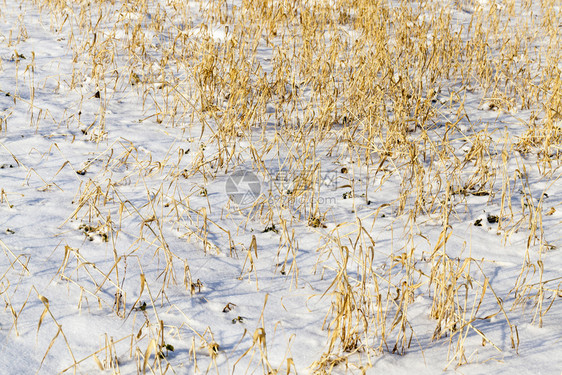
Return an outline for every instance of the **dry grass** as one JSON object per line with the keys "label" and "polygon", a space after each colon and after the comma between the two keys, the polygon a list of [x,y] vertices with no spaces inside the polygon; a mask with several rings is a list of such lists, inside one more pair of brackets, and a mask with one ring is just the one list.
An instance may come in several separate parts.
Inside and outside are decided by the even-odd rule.
{"label": "dry grass", "polygon": [[[300,242],[294,228],[302,224],[321,238],[315,272],[334,277],[322,296],[332,302],[323,324],[328,333],[324,353],[310,363],[316,373],[330,373],[336,366],[364,370],[372,366],[376,355],[424,349],[408,311],[418,298],[431,298],[428,314],[435,324],[432,340],[448,340],[450,349],[444,366],[459,366],[473,360],[464,343],[468,335],[476,335],[493,350],[501,350],[475,322],[489,319],[490,304],[509,328],[515,351],[520,341],[505,301],[514,300],[512,309],[532,304],[532,320],[540,325],[560,291],[558,279],[545,278],[543,253],[550,249],[543,232],[542,219],[551,207],[533,197],[528,174],[554,185],[560,177],[562,118],[560,11],[555,11],[555,0],[536,1],[537,17],[528,22],[529,3],[510,0],[483,5],[478,1],[433,2],[244,0],[238,3],[216,0],[196,2],[204,19],[196,25],[194,9],[184,1],[85,1],[38,0],[22,2],[26,8],[37,5],[48,28],[64,37],[74,59],[72,71],[56,78],[59,88],[81,94],[79,105],[68,109],[64,123],[37,105],[34,90],[47,82],[35,82],[36,56],[21,56],[15,49],[26,36],[25,24],[14,26],[7,45],[14,47],[15,87],[7,95],[29,107],[30,128],[41,129],[48,120],[82,134],[102,150],[85,165],[69,165],[82,179],[73,201],[74,212],[60,227],[84,233],[84,240],[105,242],[112,251],[100,265],[77,248],[61,245],[62,263],[54,276],[80,292],[77,309],[109,308],[121,319],[142,319],[141,329],[117,340],[107,336],[99,350],[82,359],[76,358],[46,298],[38,294],[45,307],[37,331],[48,315],[57,326],[68,348],[74,372],[84,361],[93,359],[100,370],[121,371],[115,345],[128,343],[129,360],[137,362],[137,372],[175,372],[167,357],[173,349],[167,338],[177,331],[194,332],[189,358],[195,369],[203,360],[213,372],[222,353],[210,327],[202,333],[188,326],[168,326],[158,314],[170,308],[169,295],[178,284],[192,297],[200,293],[206,281],[192,278],[189,258],[168,243],[174,232],[206,253],[238,258],[242,269],[238,279],[249,279],[260,290],[260,236],[250,239],[224,222],[237,221],[239,229],[254,221],[279,235],[275,271],[291,279],[291,288],[297,288],[302,270],[296,260]],[[521,261],[521,272],[511,292],[497,296],[481,261],[448,249],[454,224],[467,215],[473,196],[500,202],[496,222],[505,242],[521,230],[527,237],[527,254]],[[164,128],[184,129],[184,137],[173,143],[160,161],[124,139],[109,144],[108,108],[119,102],[122,92],[137,96],[147,115],[142,121],[155,121]],[[207,196],[209,187],[224,175],[243,168],[250,169],[263,181],[276,181],[258,199],[246,205],[226,204],[217,220],[216,208]],[[322,201],[328,160],[342,166],[337,172],[344,199],[379,207],[366,217],[355,214],[356,221],[340,221]],[[269,360],[263,314],[258,329],[246,333],[252,344],[231,367],[241,371],[239,360],[253,366],[257,356],[262,373],[297,373],[291,356],[277,367]],[[25,306],[12,306],[8,292],[16,273],[26,271],[27,258],[15,254],[0,241],[9,265],[0,278],[1,294],[12,315],[14,332],[18,334],[18,318]],[[405,232],[403,245],[381,249],[372,230],[384,210],[404,219],[395,225]],[[507,115],[526,128],[522,135],[492,121],[473,121],[466,109],[476,101],[483,113]],[[439,223],[441,236],[426,240],[427,248],[419,247],[417,228],[428,222]],[[0,133],[12,133],[10,113],[0,113]],[[375,196],[387,186],[399,186],[387,202],[378,201]],[[1,190],[0,205],[11,206],[12,192]],[[147,253],[160,272],[145,273]],[[471,22],[460,27],[457,13],[468,14]],[[207,206],[191,206],[195,198],[207,199]],[[533,172],[525,159],[532,157],[537,161]],[[131,240],[128,249],[120,247],[122,237]],[[45,179],[45,190],[58,186],[51,180]],[[28,84],[29,98],[20,94]]]}

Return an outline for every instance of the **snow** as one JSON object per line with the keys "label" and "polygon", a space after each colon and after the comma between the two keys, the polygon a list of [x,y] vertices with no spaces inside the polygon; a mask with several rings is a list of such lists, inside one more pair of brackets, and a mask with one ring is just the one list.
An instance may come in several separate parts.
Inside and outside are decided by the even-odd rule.
{"label": "snow", "polygon": [[[56,1],[19,0],[0,2],[0,292],[5,307],[0,312],[0,368],[2,373],[133,373],[140,371],[159,373],[313,373],[325,352],[348,359],[328,370],[334,373],[433,373],[445,371],[466,373],[559,373],[562,366],[560,290],[562,201],[560,155],[548,166],[538,153],[518,150],[513,146],[524,136],[533,117],[543,120],[540,108],[498,107],[497,98],[477,87],[463,90],[454,82],[433,92],[439,120],[427,130],[427,142],[434,145],[434,155],[416,156],[421,169],[448,152],[464,162],[461,173],[445,162],[421,176],[388,157],[384,144],[373,145],[370,164],[349,137],[345,122],[336,124],[323,134],[314,128],[305,142],[287,138],[291,131],[305,126],[312,113],[302,110],[297,119],[245,126],[246,109],[231,96],[217,99],[216,105],[237,107],[229,114],[239,126],[228,149],[219,148],[220,119],[207,119],[195,90],[198,77],[192,66],[165,65],[161,52],[170,49],[176,35],[189,43],[208,43],[208,50],[248,42],[236,39],[220,19],[209,19],[208,12],[219,2],[190,2],[186,10],[192,23],[178,24],[174,0],[150,0],[145,8],[122,2],[77,2],[57,10]],[[359,351],[346,351],[329,342],[337,321],[335,311],[346,287],[364,292],[364,307],[373,307],[379,293],[396,298],[385,299],[383,318],[373,311]],[[438,321],[430,316],[436,297],[440,269],[436,262],[446,253],[446,267],[458,275],[456,314],[469,324],[460,331],[448,331],[433,341]],[[506,9],[508,1],[437,2],[453,16],[455,27],[467,26],[474,13]],[[422,212],[412,221],[413,198],[401,202],[402,192],[423,187],[427,193],[448,191],[448,182],[452,189]],[[254,62],[270,77],[280,35],[255,46]],[[282,89],[286,97],[301,95],[313,103],[313,90],[292,71]],[[403,333],[392,325],[398,310],[407,313],[406,346],[392,349]],[[354,308],[341,314],[341,320],[361,326],[361,311]],[[364,35],[343,25],[339,34],[353,44]],[[122,47],[141,37],[149,52]],[[99,27],[96,37],[79,27],[82,19]],[[460,186],[451,176],[473,183],[466,192],[451,192]],[[540,14],[539,6],[522,7],[519,17]],[[529,49],[529,65],[539,69],[541,56]],[[268,102],[266,111],[272,118],[283,106]],[[339,1],[315,2],[308,6],[336,7]],[[164,113],[179,103],[188,103],[173,116]],[[453,207],[445,225],[439,207]],[[139,25],[141,32],[132,36],[124,24]],[[484,167],[495,172],[494,181],[485,181]],[[150,24],[160,17],[165,20],[163,31]],[[438,35],[430,32],[424,42],[429,47]],[[243,2],[227,2],[223,5],[231,11]],[[417,20],[419,25],[432,21],[426,13]],[[317,207],[305,203],[311,190]],[[83,47],[98,51],[97,62]],[[560,21],[560,7],[552,6],[552,12]],[[462,341],[462,359],[454,349]],[[225,154],[233,158],[221,166]],[[551,153],[561,152],[557,142]],[[101,74],[96,65],[107,67]]]}

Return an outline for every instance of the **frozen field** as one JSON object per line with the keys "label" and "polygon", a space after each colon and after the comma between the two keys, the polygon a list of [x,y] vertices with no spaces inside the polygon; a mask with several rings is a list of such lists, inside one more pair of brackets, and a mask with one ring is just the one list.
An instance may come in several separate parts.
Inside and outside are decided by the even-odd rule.
{"label": "frozen field", "polygon": [[243,374],[433,374],[445,371],[466,374],[559,374],[562,370],[562,234],[562,4],[557,0],[447,0],[425,1],[371,0],[0,0],[0,302],[0,373]]}

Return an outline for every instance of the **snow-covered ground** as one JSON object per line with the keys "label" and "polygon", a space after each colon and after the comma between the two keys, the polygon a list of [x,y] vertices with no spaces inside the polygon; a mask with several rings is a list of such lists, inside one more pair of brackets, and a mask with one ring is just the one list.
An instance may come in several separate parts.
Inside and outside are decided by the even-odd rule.
{"label": "snow-covered ground", "polygon": [[[182,0],[108,1],[0,0],[0,298],[0,373],[235,373],[434,373],[438,372],[555,374],[562,370],[562,288],[562,199],[561,164],[562,120],[561,6],[555,1],[437,1],[432,4],[392,1],[192,1]],[[430,78],[443,64],[449,73]],[[376,35],[368,25],[382,25]],[[451,47],[450,54],[431,53]]]}

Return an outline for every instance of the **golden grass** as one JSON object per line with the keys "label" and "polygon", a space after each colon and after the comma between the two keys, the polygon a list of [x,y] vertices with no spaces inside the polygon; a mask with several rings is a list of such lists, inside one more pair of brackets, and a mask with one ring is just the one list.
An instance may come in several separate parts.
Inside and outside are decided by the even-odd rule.
{"label": "golden grass", "polygon": [[[85,165],[72,167],[83,178],[73,200],[74,210],[64,225],[73,225],[91,240],[100,238],[112,248],[111,261],[100,266],[79,250],[65,245],[62,263],[54,276],[80,289],[79,311],[90,299],[114,311],[121,318],[141,316],[145,321],[140,331],[118,340],[130,340],[130,358],[137,360],[137,372],[167,373],[173,365],[167,361],[166,325],[159,317],[170,287],[180,283],[191,296],[200,292],[205,280],[193,281],[188,259],[167,243],[170,226],[207,253],[241,258],[241,279],[250,279],[259,291],[259,237],[244,243],[221,222],[211,218],[212,206],[191,208],[192,197],[207,198],[207,186],[224,174],[249,166],[262,180],[273,180],[268,159],[292,174],[291,188],[268,191],[249,206],[225,206],[224,219],[259,222],[279,234],[276,271],[291,278],[291,288],[299,286],[298,241],[294,227],[303,223],[322,238],[316,272],[332,272],[335,276],[323,296],[332,302],[323,324],[329,335],[323,355],[310,363],[314,371],[327,374],[336,366],[367,369],[377,354],[407,352],[413,345],[421,346],[409,317],[409,308],[418,296],[431,296],[431,309],[426,314],[435,321],[434,340],[450,340],[449,365],[461,365],[472,361],[463,344],[470,333],[482,337],[482,344],[500,350],[474,322],[491,318],[479,310],[488,297],[510,329],[513,348],[519,345],[516,325],[511,324],[504,301],[513,296],[515,307],[532,303],[537,324],[553,305],[544,296],[560,294],[557,280],[545,280],[542,253],[550,248],[543,235],[542,218],[549,207],[533,198],[523,157],[535,156],[539,175],[552,183],[558,182],[562,140],[561,41],[559,29],[562,19],[555,0],[524,2],[509,0],[481,5],[479,1],[429,2],[354,0],[315,1],[243,0],[236,6],[221,0],[197,1],[203,19],[198,25],[187,1],[91,1],[37,0],[21,2],[38,7],[51,30],[63,36],[74,59],[72,71],[59,77],[58,86],[83,95],[64,126],[80,131],[103,150]],[[521,229],[528,236],[527,253],[521,264],[521,273],[509,295],[496,295],[479,259],[451,256],[447,246],[458,218],[466,212],[472,195],[500,200],[498,231],[506,240]],[[164,127],[185,128],[185,138],[172,144],[164,160],[154,160],[125,139],[111,144],[105,115],[121,90],[137,96],[148,116]],[[400,187],[391,201],[381,202],[372,215],[351,221],[336,221],[327,206],[320,204],[325,157],[338,162],[346,179],[344,197],[367,202],[388,184]],[[39,130],[50,116],[34,104],[36,56],[22,56],[15,49],[28,36],[24,24],[13,26],[7,46],[14,47],[15,88],[9,95],[30,107],[30,126]],[[405,240],[400,250],[379,249],[371,229],[386,207],[404,219]],[[243,358],[251,366],[256,356],[264,373],[278,373],[268,357],[264,316],[254,333],[250,333],[251,345],[233,365],[232,371]],[[210,359],[207,371],[218,370],[216,359],[221,350],[210,328],[194,337],[189,354],[195,369],[202,355]],[[106,337],[101,348],[82,360],[76,360],[60,324],[59,330],[73,359],[73,372],[85,359],[93,359],[101,370],[120,372],[113,339]],[[443,230],[429,252],[416,250],[414,228],[434,219]],[[479,106],[483,112],[503,114],[525,129],[523,134],[472,118],[466,107]],[[129,262],[142,272],[141,254],[151,252],[161,267],[161,274],[126,274]],[[17,267],[25,270],[27,261],[0,242],[10,265],[0,282],[6,288],[7,274]],[[144,191],[143,199],[130,200],[122,189],[129,185]],[[8,295],[1,293],[12,314],[14,332],[22,309],[11,305]],[[11,134],[10,114],[0,115],[0,133]],[[38,295],[45,307],[37,331],[47,315],[58,325],[46,298]],[[88,117],[81,113],[82,102],[95,102],[98,110]],[[124,250],[116,245],[120,236],[134,236],[132,247]],[[289,356],[281,367],[289,374],[297,369]],[[1,189],[0,205],[10,205],[10,193]],[[30,99],[20,97],[18,87],[29,84]],[[538,11],[537,18],[520,17],[533,5]],[[458,25],[458,13],[470,14],[468,24]],[[203,183],[186,190],[186,181],[196,177]],[[386,256],[384,265],[374,263],[376,252]],[[140,280],[136,287],[124,282],[126,278]],[[162,182],[156,187],[150,180],[156,176]],[[125,224],[138,224],[138,234]],[[538,257],[529,255],[538,243]],[[44,179],[46,189],[57,185]],[[360,172],[368,182],[358,182]]]}

